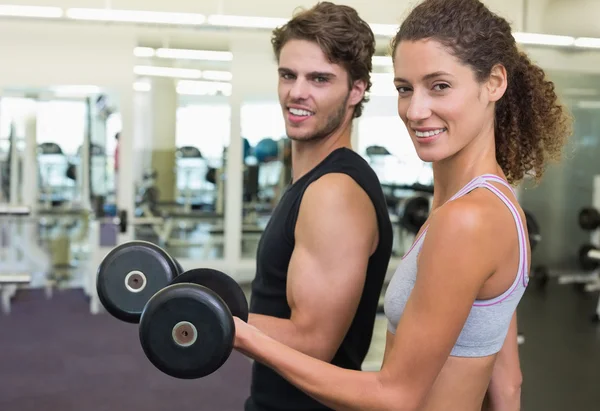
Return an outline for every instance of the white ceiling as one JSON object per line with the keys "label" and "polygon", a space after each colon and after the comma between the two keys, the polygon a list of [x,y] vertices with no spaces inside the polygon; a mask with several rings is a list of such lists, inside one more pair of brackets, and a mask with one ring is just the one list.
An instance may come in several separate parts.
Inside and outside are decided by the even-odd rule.
{"label": "white ceiling", "polygon": [[[12,0],[1,4],[10,4],[60,7],[64,9],[73,8],[109,8],[125,10],[142,10],[168,12],[199,13],[207,16],[217,14],[287,18],[291,17],[296,8],[313,6],[317,0],[167,0]],[[600,0],[483,0],[489,8],[508,19],[512,24],[515,31],[523,31],[600,37],[600,26],[597,22],[597,18],[600,14]],[[345,0],[335,2],[348,5],[355,8],[365,20],[372,24],[390,24],[397,25],[419,0]],[[200,29],[182,28],[160,28],[161,38],[183,43],[192,38],[196,46],[199,40],[202,47],[221,49],[226,46],[227,33],[217,33],[213,28],[208,36],[198,36]],[[144,29],[142,35],[142,41],[147,36],[149,41],[155,41],[152,32]]]}

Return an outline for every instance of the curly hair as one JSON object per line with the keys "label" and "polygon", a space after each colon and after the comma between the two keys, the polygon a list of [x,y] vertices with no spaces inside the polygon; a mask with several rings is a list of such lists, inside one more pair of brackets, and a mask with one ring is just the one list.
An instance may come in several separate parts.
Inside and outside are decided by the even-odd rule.
{"label": "curly hair", "polygon": [[308,10],[301,10],[295,14],[291,20],[281,27],[276,28],[273,32],[271,41],[276,58],[279,60],[281,50],[286,43],[291,40],[306,40],[318,44],[331,63],[342,65],[349,75],[349,89],[356,80],[361,80],[366,83],[365,96],[356,106],[353,114],[354,118],[361,117],[363,106],[369,99],[367,94],[371,87],[372,56],[375,52],[375,37],[369,25],[364,20],[360,18],[356,10],[348,6],[334,4],[330,2],[320,2]]}
{"label": "curly hair", "polygon": [[509,83],[505,93],[495,106],[495,135],[496,157],[509,182],[515,185],[527,175],[533,175],[538,183],[542,178],[547,160],[559,161],[562,156],[562,150],[572,132],[572,118],[565,107],[559,103],[554,84],[546,78],[543,69],[532,63],[526,54],[518,49],[509,24],[505,19],[493,13],[479,0],[426,0],[413,9],[403,22],[391,44],[393,57],[399,43],[404,40],[413,41],[424,39],[435,39],[462,62],[472,68],[478,81],[482,82],[488,79],[493,67],[498,64],[505,67]]}

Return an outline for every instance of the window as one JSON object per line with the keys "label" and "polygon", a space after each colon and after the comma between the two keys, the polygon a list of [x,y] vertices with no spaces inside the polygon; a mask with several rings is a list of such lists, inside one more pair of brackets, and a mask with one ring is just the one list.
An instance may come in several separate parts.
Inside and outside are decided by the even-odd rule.
{"label": "window", "polygon": [[[360,118],[358,129],[358,152],[369,160],[383,184],[411,184],[415,183],[432,184],[432,174],[430,165],[419,158],[406,128],[398,116],[375,116]],[[385,148],[390,155],[367,156],[366,149],[372,146],[380,146]]]}
{"label": "window", "polygon": [[242,103],[241,110],[241,133],[242,137],[247,139],[251,147],[255,147],[257,143],[266,138],[270,138],[274,140],[279,140],[286,136],[285,124],[280,105],[275,102],[271,103],[267,102]]}
{"label": "window", "polygon": [[230,134],[231,108],[229,104],[194,104],[177,108],[177,118],[176,143],[177,147],[188,146],[193,146],[199,149],[204,158],[212,162],[216,161],[220,165],[223,155],[223,149],[229,144]]}

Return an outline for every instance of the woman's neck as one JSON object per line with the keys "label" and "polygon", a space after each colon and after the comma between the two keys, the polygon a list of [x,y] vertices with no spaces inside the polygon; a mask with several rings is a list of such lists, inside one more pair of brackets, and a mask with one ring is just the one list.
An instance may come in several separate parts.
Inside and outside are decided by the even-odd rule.
{"label": "woman's neck", "polygon": [[432,205],[432,211],[445,203],[475,177],[485,174],[495,174],[503,176],[503,173],[497,162],[496,157],[494,139],[485,139],[491,143],[482,144],[483,139],[478,140],[476,139],[469,145],[460,150],[458,153],[441,161],[433,163],[434,187],[434,195]]}

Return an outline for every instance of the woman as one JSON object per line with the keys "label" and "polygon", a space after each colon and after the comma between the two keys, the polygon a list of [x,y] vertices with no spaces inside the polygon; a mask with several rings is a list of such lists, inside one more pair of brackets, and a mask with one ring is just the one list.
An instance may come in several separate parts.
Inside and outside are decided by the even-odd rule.
{"label": "woman", "polygon": [[526,288],[530,261],[528,240],[524,215],[509,184],[517,184],[527,173],[541,179],[546,159],[559,159],[563,145],[570,134],[570,118],[558,103],[553,84],[545,80],[544,72],[519,51],[506,21],[492,13],[479,0],[426,0],[413,10],[403,23],[392,44],[399,114],[406,126],[420,158],[433,164],[435,191],[430,216],[391,280],[385,295],[385,311],[389,323],[382,369],[377,372],[361,372],[342,369],[310,357],[283,345],[236,319],[236,349],[270,367],[317,400],[333,409],[390,410],[481,410],[487,392],[486,406],[496,410],[519,410],[521,376],[517,349],[516,308]]}

